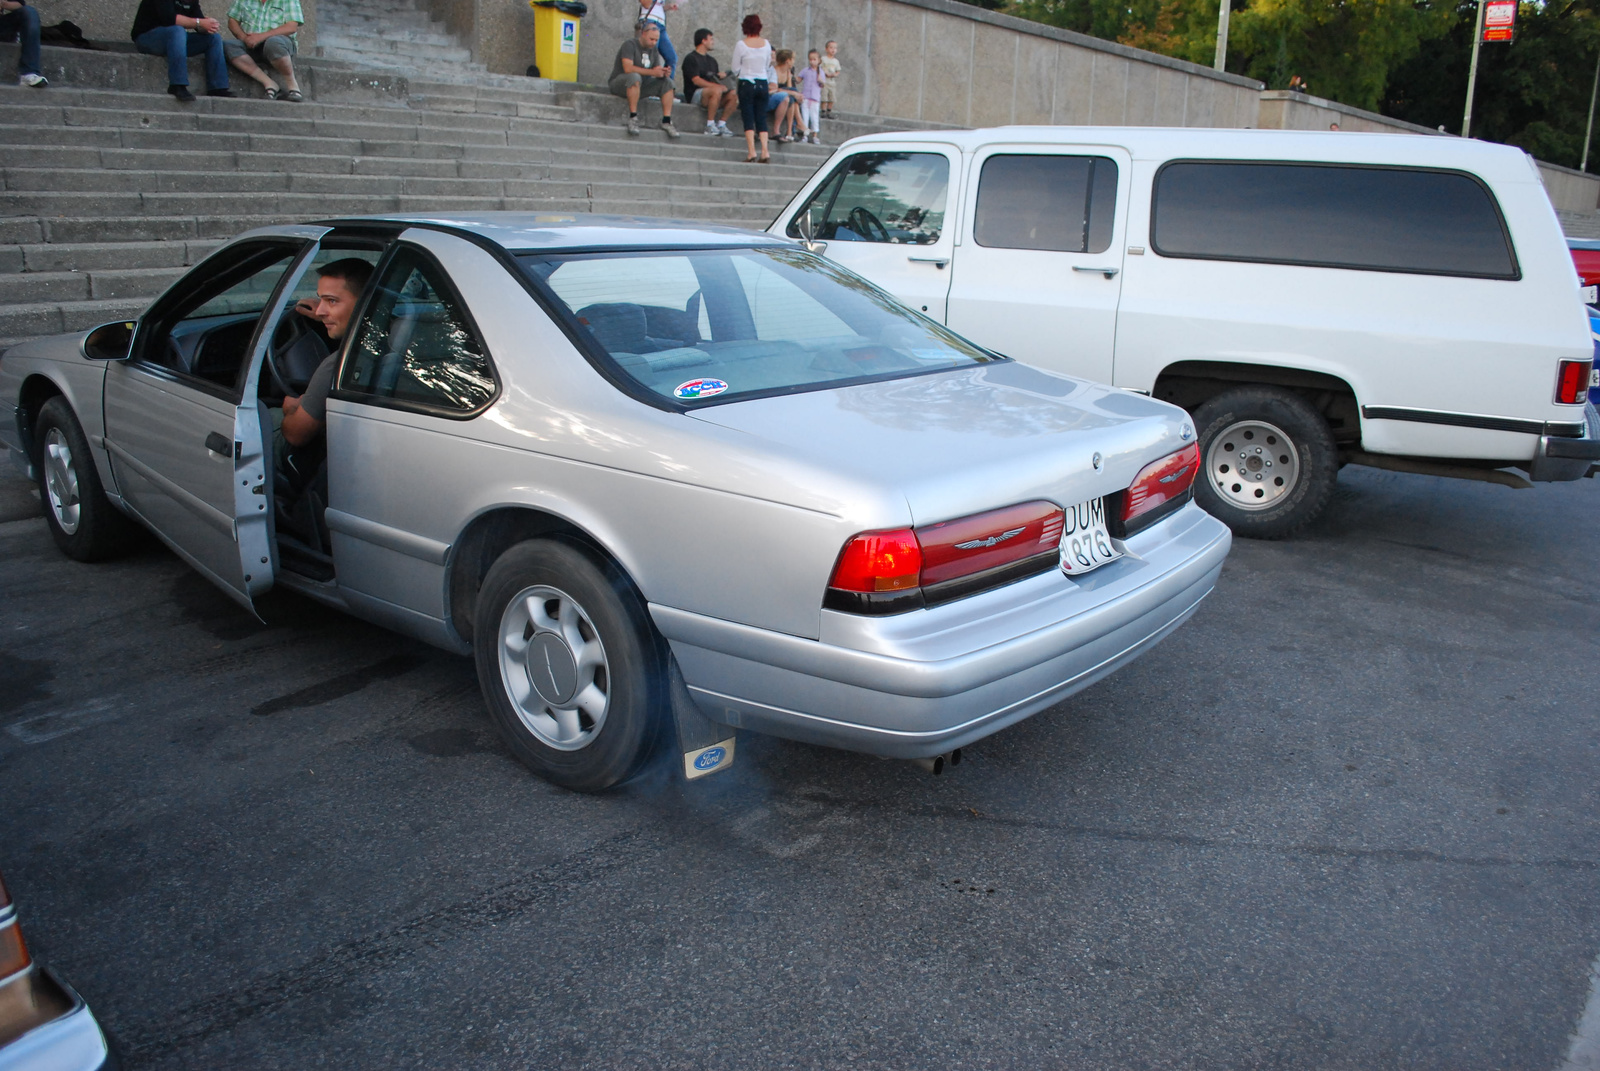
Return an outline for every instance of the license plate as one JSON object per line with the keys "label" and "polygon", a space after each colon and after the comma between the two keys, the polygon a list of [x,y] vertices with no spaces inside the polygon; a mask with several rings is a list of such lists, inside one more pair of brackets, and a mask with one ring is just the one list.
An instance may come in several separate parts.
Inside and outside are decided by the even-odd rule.
{"label": "license plate", "polygon": [[1063,532],[1060,544],[1060,561],[1063,572],[1069,575],[1078,575],[1089,572],[1122,556],[1122,552],[1113,545],[1107,526],[1103,499],[1096,498],[1066,509]]}

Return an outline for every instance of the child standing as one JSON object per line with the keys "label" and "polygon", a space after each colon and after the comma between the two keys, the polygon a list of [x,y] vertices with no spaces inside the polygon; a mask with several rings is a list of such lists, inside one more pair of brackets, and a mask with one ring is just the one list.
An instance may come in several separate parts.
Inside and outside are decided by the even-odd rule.
{"label": "child standing", "polygon": [[828,80],[820,65],[820,53],[814,49],[808,52],[808,67],[800,73],[799,79],[801,90],[801,117],[802,139],[812,144],[820,144],[820,108],[823,92]]}
{"label": "child standing", "polygon": [[820,100],[821,106],[821,118],[832,118],[835,99],[835,86],[841,75],[842,66],[837,57],[838,46],[836,41],[830,40],[825,44],[826,54],[821,60],[820,67],[825,79]]}

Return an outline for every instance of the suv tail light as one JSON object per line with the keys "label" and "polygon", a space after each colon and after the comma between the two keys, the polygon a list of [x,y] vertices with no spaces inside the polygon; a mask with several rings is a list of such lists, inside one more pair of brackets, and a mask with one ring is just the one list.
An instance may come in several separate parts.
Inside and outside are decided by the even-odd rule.
{"label": "suv tail light", "polygon": [[1121,532],[1116,534],[1126,536],[1143,528],[1174,511],[1190,500],[1194,480],[1199,468],[1200,458],[1198,444],[1191,444],[1144,467],[1137,475],[1128,489],[1120,494],[1120,512]]}
{"label": "suv tail light", "polygon": [[2,881],[0,881],[0,979],[5,979],[27,968],[31,962],[31,957],[23,940],[10,899]]}
{"label": "suv tail light", "polygon": [[1048,501],[1033,501],[918,528],[868,532],[853,537],[840,553],[823,602],[826,608],[858,613],[896,613],[948,601],[1055,567],[1064,518],[1063,509]]}
{"label": "suv tail light", "polygon": [[1556,396],[1556,402],[1560,404],[1582,404],[1587,398],[1593,362],[1592,358],[1587,360],[1562,359],[1559,363]]}

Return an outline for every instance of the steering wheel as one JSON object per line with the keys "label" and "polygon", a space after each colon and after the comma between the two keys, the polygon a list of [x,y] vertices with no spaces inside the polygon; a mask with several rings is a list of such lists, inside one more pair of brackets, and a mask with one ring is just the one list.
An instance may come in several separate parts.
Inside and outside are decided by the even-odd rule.
{"label": "steering wheel", "polygon": [[266,354],[264,363],[275,392],[285,398],[295,393],[278,365],[278,355],[287,351],[311,330],[305,318],[295,311],[291,304],[282,315]]}
{"label": "steering wheel", "polygon": [[885,243],[890,242],[890,235],[885,225],[869,210],[862,206],[855,206],[849,212],[846,218],[850,228],[870,241]]}

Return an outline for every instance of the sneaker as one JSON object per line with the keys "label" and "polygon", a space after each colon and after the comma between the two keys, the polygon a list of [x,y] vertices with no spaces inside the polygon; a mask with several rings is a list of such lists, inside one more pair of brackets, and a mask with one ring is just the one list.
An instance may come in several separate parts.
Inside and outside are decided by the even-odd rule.
{"label": "sneaker", "polygon": [[639,136],[641,132],[639,126],[637,116],[629,118],[627,125],[627,133],[632,136]]}
{"label": "sneaker", "polygon": [[704,134],[707,136],[718,136],[719,132],[715,122],[708,120],[705,125]]}
{"label": "sneaker", "polygon": [[662,122],[662,129],[670,139],[678,139],[681,135],[674,125],[668,122]]}
{"label": "sneaker", "polygon": [[34,73],[22,74],[19,78],[19,85],[24,87],[39,88],[43,88],[48,86],[48,80],[40,74]]}
{"label": "sneaker", "polygon": [[814,133],[809,136],[809,143],[813,145],[820,145],[820,139],[818,134]]}
{"label": "sneaker", "polygon": [[718,131],[721,136],[727,137],[731,137],[735,136],[734,132],[728,127],[726,121],[718,120]]}
{"label": "sneaker", "polygon": [[174,84],[168,86],[168,93],[181,103],[190,103],[196,100],[195,95],[190,91],[188,86]]}

